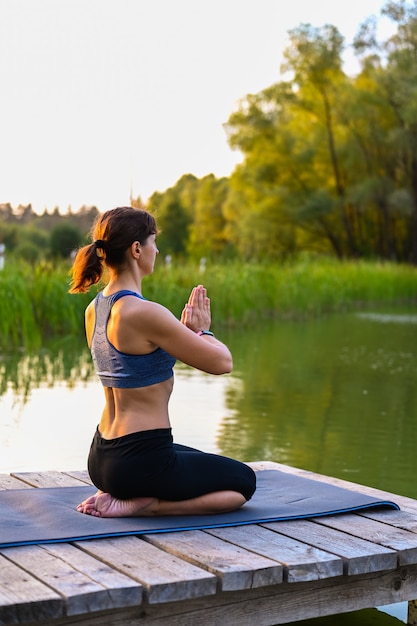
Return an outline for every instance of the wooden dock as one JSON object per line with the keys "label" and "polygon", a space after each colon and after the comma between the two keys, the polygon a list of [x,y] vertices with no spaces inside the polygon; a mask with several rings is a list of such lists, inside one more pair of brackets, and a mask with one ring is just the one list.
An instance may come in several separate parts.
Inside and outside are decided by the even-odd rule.
{"label": "wooden dock", "polygon": [[[360,513],[301,520],[216,529],[153,534],[47,545],[6,548],[0,550],[0,625],[19,624],[27,626],[131,626],[145,624],[172,626],[222,625],[257,626],[280,624],[405,601],[414,601],[417,597],[417,501],[275,463],[251,463],[255,470],[277,469],[353,489],[397,502],[402,511],[375,509]],[[82,483],[90,483],[86,472],[17,473],[12,475],[0,475],[0,489],[78,486]],[[409,624],[417,624],[414,614],[415,602],[409,602]]]}

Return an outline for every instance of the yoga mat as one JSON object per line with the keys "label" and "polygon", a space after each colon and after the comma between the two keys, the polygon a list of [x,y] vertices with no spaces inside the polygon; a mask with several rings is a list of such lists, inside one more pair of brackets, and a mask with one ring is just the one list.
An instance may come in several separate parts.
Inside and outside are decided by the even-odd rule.
{"label": "yoga mat", "polygon": [[317,481],[275,470],[257,471],[257,489],[252,499],[240,509],[234,512],[215,515],[174,516],[166,517],[99,518],[76,512],[75,505],[96,492],[95,488],[89,486],[21,489],[0,491],[0,547],[53,543],[118,536],[242,525],[274,521],[309,518],[383,506],[399,509],[397,504]]}

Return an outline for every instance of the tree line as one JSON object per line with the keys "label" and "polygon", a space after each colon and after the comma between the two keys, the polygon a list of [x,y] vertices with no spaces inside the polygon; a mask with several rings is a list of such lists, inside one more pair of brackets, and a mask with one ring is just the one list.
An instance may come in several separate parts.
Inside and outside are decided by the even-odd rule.
{"label": "tree line", "polygon": [[[289,73],[289,78],[246,100],[229,121],[231,144],[245,151],[246,161],[233,175],[238,202],[234,203],[238,216],[242,215],[240,207],[255,197],[261,220],[267,226],[273,213],[277,248],[298,246],[300,241],[326,245],[339,257],[377,257],[417,263],[417,6],[409,7],[403,2],[388,2],[382,12],[396,23],[396,33],[384,43],[377,42],[376,20],[369,20],[361,26],[353,44],[362,61],[362,71],[353,79],[346,76],[341,67],[343,39],[335,27],[327,26],[319,30],[305,24],[290,32],[290,44],[285,52],[284,70]],[[253,185],[246,185],[251,178]]]}
{"label": "tree line", "polygon": [[65,259],[70,257],[72,252],[87,241],[87,236],[98,214],[98,208],[82,206],[77,212],[70,211],[63,215],[57,206],[50,214],[45,210],[41,215],[37,214],[30,205],[20,205],[16,208],[12,207],[10,203],[2,203],[0,207],[0,242],[4,244],[6,249],[6,254],[11,254],[15,257],[24,259],[30,263],[47,259]]}
{"label": "tree line", "polygon": [[[279,260],[305,253],[333,255],[340,259],[370,258],[417,264],[417,1],[394,0],[386,2],[379,17],[370,17],[360,26],[352,44],[359,60],[361,70],[353,77],[343,71],[344,39],[336,27],[329,25],[318,28],[304,23],[289,32],[279,81],[256,94],[250,94],[243,98],[225,125],[228,143],[242,154],[242,160],[229,177],[217,178],[211,174],[199,179],[190,173],[182,176],[172,188],[153,194],[145,207],[156,215],[160,229],[159,246],[162,252],[173,257],[221,259],[238,258],[246,261]],[[51,227],[52,218],[60,218],[62,227],[78,229],[78,238],[81,242],[97,214],[95,207],[64,216],[40,216],[33,221],[30,207],[23,208],[18,216],[12,209],[8,215],[0,208],[0,238],[12,237],[3,230],[17,220],[20,226],[14,237],[18,241],[22,226],[39,230],[48,224],[50,242],[58,223]],[[383,16],[389,18],[394,26],[393,34],[384,40],[378,40],[378,23]],[[144,206],[139,197],[133,205]]]}
{"label": "tree line", "polygon": [[243,158],[230,177],[218,180],[212,175],[198,181],[190,175],[181,178],[175,187],[150,198],[150,206],[158,211],[164,237],[172,253],[184,252],[192,256],[235,255],[246,260],[279,259],[306,251],[333,254],[339,258],[374,258],[417,264],[417,2],[409,4],[402,0],[386,3],[380,14],[392,20],[395,33],[384,41],[378,41],[378,17],[369,18],[359,28],[353,44],[360,63],[360,71],[352,78],[343,71],[344,37],[331,24],[318,29],[306,23],[290,31],[281,72],[282,80],[258,93],[246,95],[225,125],[230,145],[242,152]]}

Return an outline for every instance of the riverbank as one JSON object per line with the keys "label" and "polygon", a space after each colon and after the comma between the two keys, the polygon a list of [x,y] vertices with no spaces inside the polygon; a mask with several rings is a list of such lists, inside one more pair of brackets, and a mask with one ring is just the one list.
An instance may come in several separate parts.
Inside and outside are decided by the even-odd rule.
{"label": "riverbank", "polygon": [[[415,301],[417,297],[416,268],[406,265],[376,262],[339,262],[334,260],[302,261],[280,265],[262,265],[235,263],[197,265],[189,263],[164,265],[159,258],[154,274],[143,281],[143,295],[164,305],[179,317],[193,285],[203,283],[207,288],[212,304],[213,326],[244,326],[260,319],[275,318],[311,318],[334,312],[347,311],[357,308],[364,308],[368,305]],[[69,265],[54,266],[43,263],[34,267],[17,263],[8,265],[0,273],[0,297],[2,304],[2,314],[0,318],[0,344],[2,348],[15,347],[39,347],[47,338],[82,334],[84,309],[96,292],[96,287],[86,294],[69,295]]]}

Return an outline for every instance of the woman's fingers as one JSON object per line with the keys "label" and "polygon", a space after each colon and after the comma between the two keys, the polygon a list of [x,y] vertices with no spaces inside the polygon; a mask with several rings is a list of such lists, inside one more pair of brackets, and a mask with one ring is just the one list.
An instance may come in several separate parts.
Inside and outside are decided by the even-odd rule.
{"label": "woman's fingers", "polygon": [[202,308],[203,307],[205,303],[205,299],[207,296],[207,291],[201,284],[193,289],[193,294],[192,292],[193,299],[193,303],[194,307],[196,305]]}
{"label": "woman's fingers", "polygon": [[207,291],[203,285],[198,285],[192,289],[189,300],[185,305],[181,315],[181,322],[190,328],[196,331],[205,328],[209,328],[211,322],[210,301],[207,295]]}

